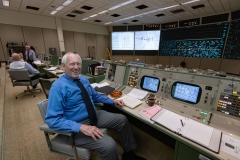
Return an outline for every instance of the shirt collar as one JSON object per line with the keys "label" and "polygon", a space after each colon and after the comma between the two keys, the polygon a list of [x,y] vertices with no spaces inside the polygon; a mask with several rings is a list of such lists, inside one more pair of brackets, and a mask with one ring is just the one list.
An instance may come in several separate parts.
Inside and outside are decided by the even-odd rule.
{"label": "shirt collar", "polygon": [[[75,79],[74,79],[65,73],[63,76],[65,76],[63,77],[69,80],[74,82]],[[78,78],[80,81],[80,76]]]}

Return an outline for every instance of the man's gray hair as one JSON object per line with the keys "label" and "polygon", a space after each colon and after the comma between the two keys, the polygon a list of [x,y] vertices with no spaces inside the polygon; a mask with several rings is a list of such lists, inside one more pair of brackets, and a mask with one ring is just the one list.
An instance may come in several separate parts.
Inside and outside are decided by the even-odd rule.
{"label": "man's gray hair", "polygon": [[61,62],[62,64],[66,64],[67,60],[67,56],[71,54],[77,54],[80,58],[80,63],[82,63],[82,59],[81,59],[80,55],[79,55],[76,53],[71,52],[67,52],[62,58]]}

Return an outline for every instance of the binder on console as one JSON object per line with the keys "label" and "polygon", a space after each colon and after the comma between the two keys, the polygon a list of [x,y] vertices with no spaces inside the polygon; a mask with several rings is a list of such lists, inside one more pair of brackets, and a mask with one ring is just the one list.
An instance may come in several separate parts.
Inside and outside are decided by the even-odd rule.
{"label": "binder on console", "polygon": [[196,121],[189,118],[184,117],[178,114],[165,109],[163,109],[157,113],[152,119],[152,120],[170,130],[194,142],[199,144],[204,147],[205,147],[210,150],[217,153],[219,152],[221,139],[222,133],[221,131],[212,127]]}

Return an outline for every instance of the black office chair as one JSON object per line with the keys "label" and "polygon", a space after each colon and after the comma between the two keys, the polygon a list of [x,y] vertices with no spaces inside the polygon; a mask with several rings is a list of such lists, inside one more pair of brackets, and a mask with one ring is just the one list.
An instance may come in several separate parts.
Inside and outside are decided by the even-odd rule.
{"label": "black office chair", "polygon": [[36,75],[30,75],[28,71],[29,70],[23,69],[9,69],[8,72],[10,76],[12,84],[14,87],[17,86],[27,86],[27,90],[24,90],[24,92],[16,96],[16,99],[24,95],[29,94],[33,94],[34,98],[36,95],[36,91],[41,91],[41,89],[37,88],[30,89],[30,85],[32,87],[37,85],[39,83],[39,79],[34,76],[38,76]]}

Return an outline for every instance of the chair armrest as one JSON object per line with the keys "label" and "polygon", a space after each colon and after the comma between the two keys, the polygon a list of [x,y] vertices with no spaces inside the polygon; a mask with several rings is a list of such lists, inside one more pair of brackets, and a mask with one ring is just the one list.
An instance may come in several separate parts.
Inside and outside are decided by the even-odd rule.
{"label": "chair armrest", "polygon": [[94,103],[95,106],[100,106],[98,107],[104,106],[104,103]]}
{"label": "chair armrest", "polygon": [[40,130],[45,132],[52,133],[57,133],[62,135],[71,136],[74,134],[72,133],[68,133],[54,130],[50,129],[46,123],[45,123],[39,126],[39,128]]}
{"label": "chair armrest", "polygon": [[31,80],[35,79],[40,78],[39,74],[31,74],[33,75],[29,75],[29,79]]}

